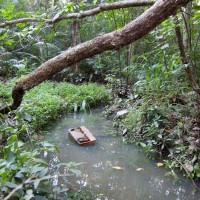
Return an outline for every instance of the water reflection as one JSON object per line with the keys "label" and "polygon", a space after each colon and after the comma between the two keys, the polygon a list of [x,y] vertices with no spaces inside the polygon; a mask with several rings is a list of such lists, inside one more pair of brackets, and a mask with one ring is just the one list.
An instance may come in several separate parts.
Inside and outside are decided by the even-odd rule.
{"label": "water reflection", "polygon": [[[97,200],[144,200],[149,199],[158,200],[162,199],[167,200],[200,200],[200,193],[192,193],[193,189],[194,189],[191,182],[182,178],[181,178],[179,182],[175,182],[172,177],[166,177],[165,175],[167,171],[163,168],[157,168],[154,162],[149,160],[132,145],[126,145],[122,143],[120,138],[112,137],[105,134],[108,130],[112,130],[112,123],[102,118],[98,110],[95,110],[89,114],[72,114],[57,122],[50,131],[50,135],[45,139],[52,143],[56,144],[60,148],[60,152],[55,155],[44,153],[44,157],[48,159],[50,163],[50,168],[52,172],[57,172],[59,168],[55,166],[60,162],[85,162],[78,167],[83,173],[81,177],[74,178],[71,182],[75,182],[79,188],[83,188],[91,191]],[[79,146],[67,137],[67,130],[82,125],[86,126],[94,135],[98,139],[95,145],[84,147]],[[60,184],[58,176],[53,183],[55,185]],[[145,170],[139,171],[135,170],[138,168],[142,168]],[[63,173],[67,173],[66,168],[63,168]]]}

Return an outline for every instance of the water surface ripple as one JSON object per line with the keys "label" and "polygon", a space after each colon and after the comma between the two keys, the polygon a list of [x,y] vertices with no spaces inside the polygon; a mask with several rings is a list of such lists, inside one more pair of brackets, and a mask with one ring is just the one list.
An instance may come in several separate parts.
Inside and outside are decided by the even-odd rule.
{"label": "water surface ripple", "polygon": [[[68,162],[72,161],[77,163],[84,162],[85,164],[80,165],[79,168],[83,172],[81,177],[74,180],[79,187],[89,190],[95,196],[95,200],[146,200],[150,199],[155,200],[200,200],[200,193],[193,193],[194,188],[191,181],[181,178],[177,181],[174,181],[172,177],[165,176],[169,170],[162,168],[157,168],[154,161],[149,160],[132,145],[123,144],[121,138],[109,136],[105,133],[112,131],[116,131],[112,127],[112,122],[107,121],[101,114],[101,110],[95,109],[89,113],[71,114],[64,117],[54,124],[49,131],[51,133],[44,139],[56,145],[60,148],[60,152],[53,155],[47,156],[53,170],[55,170],[53,166],[59,162]],[[68,129],[80,126],[85,126],[93,133],[97,140],[95,145],[82,147],[73,142],[67,135]],[[144,168],[139,173],[137,170],[138,168]],[[54,180],[54,185],[59,184],[57,180]],[[113,169],[115,168],[122,168],[120,169]]]}

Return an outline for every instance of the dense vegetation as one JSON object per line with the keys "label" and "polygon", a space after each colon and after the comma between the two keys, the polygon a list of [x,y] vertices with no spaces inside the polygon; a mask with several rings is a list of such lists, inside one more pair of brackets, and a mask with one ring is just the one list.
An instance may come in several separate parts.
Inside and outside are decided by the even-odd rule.
{"label": "dense vegetation", "polygon": [[[26,94],[22,105],[14,113],[10,113],[10,116],[1,115],[1,131],[0,133],[1,141],[0,145],[5,147],[1,149],[0,169],[1,179],[1,192],[5,195],[9,193],[14,189],[19,188],[18,192],[14,194],[19,197],[24,197],[25,199],[38,198],[45,195],[48,200],[50,198],[55,199],[60,192],[65,192],[62,190],[55,187],[52,193],[51,183],[48,180],[55,177],[48,174],[48,165],[44,160],[39,159],[41,151],[54,151],[59,149],[54,145],[50,144],[47,142],[40,142],[36,145],[39,148],[34,149],[32,144],[30,142],[40,137],[45,126],[49,125],[52,121],[57,119],[61,115],[70,112],[85,111],[93,106],[109,100],[109,95],[105,87],[92,84],[77,86],[65,82],[59,83],[47,81],[43,83]],[[11,82],[0,86],[5,99],[10,100],[10,88],[15,83]],[[79,175],[81,173],[76,169],[74,169],[76,165],[75,163],[65,164],[69,172],[75,173]],[[56,174],[59,176],[70,176],[70,174]],[[26,186],[19,185],[24,182]],[[24,144],[27,140],[29,144]]]}
{"label": "dense vegetation", "polygon": [[[111,100],[110,95],[112,95],[112,103],[108,106],[106,113],[114,117],[114,125],[118,127],[126,142],[131,142],[140,146],[150,156],[159,156],[165,160],[165,164],[172,170],[172,175],[176,175],[174,169],[180,168],[190,179],[198,179],[200,175],[200,108],[199,96],[200,78],[200,47],[199,43],[200,37],[200,6],[198,1],[193,1],[192,5],[178,11],[177,18],[169,18],[140,40],[114,52],[108,51],[80,62],[71,68],[67,68],[47,81],[27,92],[20,107],[16,111],[12,111],[7,115],[1,114],[0,123],[0,145],[2,146],[0,154],[0,191],[3,197],[14,191],[19,198],[31,199],[37,192],[36,199],[46,195],[47,199],[54,198],[62,189],[54,189],[53,193],[50,183],[46,191],[48,181],[51,177],[48,173],[48,164],[39,158],[40,152],[44,150],[52,151],[57,149],[54,145],[44,142],[38,144],[38,149],[27,149],[35,134],[61,115],[70,112],[84,111],[95,105],[106,103]],[[98,5],[98,1],[80,1],[74,2],[46,0],[30,1],[26,0],[10,1],[0,0],[0,23],[14,19],[28,17],[36,17],[40,22],[19,23],[15,25],[0,28],[0,105],[7,105],[11,100],[11,90],[18,78],[27,74],[49,59],[71,47],[105,33],[121,28],[146,10],[148,7],[127,8],[102,12],[95,16],[82,19],[74,19],[62,20],[54,24],[46,23],[39,19],[46,18],[51,18],[55,19],[67,13],[90,9]],[[180,41],[175,30],[178,26],[181,30],[184,47],[185,56],[184,58],[177,40]],[[66,163],[68,170],[74,173],[79,174],[75,163]],[[124,109],[128,111],[127,115],[117,116],[116,112]]]}

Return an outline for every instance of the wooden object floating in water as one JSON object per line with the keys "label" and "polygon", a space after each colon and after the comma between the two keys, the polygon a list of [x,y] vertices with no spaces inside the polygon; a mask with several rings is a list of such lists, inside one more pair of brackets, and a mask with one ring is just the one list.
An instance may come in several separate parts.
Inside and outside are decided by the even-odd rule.
{"label": "wooden object floating in water", "polygon": [[69,135],[80,145],[93,144],[95,143],[96,139],[88,129],[84,126],[80,126],[80,127],[72,129],[69,129]]}

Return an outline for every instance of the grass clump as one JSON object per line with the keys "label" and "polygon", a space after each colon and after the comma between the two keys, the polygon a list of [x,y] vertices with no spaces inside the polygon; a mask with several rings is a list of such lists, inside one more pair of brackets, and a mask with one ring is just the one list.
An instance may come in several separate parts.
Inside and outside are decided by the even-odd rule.
{"label": "grass clump", "polygon": [[90,83],[92,84],[78,86],[64,82],[62,83],[58,83],[47,81],[27,92],[24,98],[22,105],[18,108],[17,112],[20,118],[22,118],[29,122],[30,126],[33,130],[37,130],[42,129],[43,126],[48,124],[53,120],[59,117],[59,115],[68,113],[69,112],[76,112],[81,110],[84,111],[93,106],[100,104],[100,103],[108,101],[109,95],[105,87],[96,84]]}
{"label": "grass clump", "polygon": [[[46,81],[26,93],[22,103],[16,111],[12,111],[9,116],[2,115],[2,119],[0,119],[1,127],[0,137],[2,138],[1,143],[3,144],[9,136],[17,133],[22,140],[27,140],[27,137],[41,130],[46,126],[63,114],[67,114],[68,112],[72,112],[85,111],[89,109],[93,106],[99,105],[101,103],[106,103],[110,98],[109,94],[106,88],[97,84],[93,83],[88,84],[79,86],[71,84],[65,82],[61,83]],[[10,89],[14,82],[11,84],[1,84],[0,90],[5,92],[6,99],[11,99],[11,94]]]}
{"label": "grass clump", "polygon": [[3,104],[10,103],[12,99],[11,97],[11,93],[13,85],[14,85],[14,81],[12,80],[6,83],[4,83],[0,82],[0,103]]}

